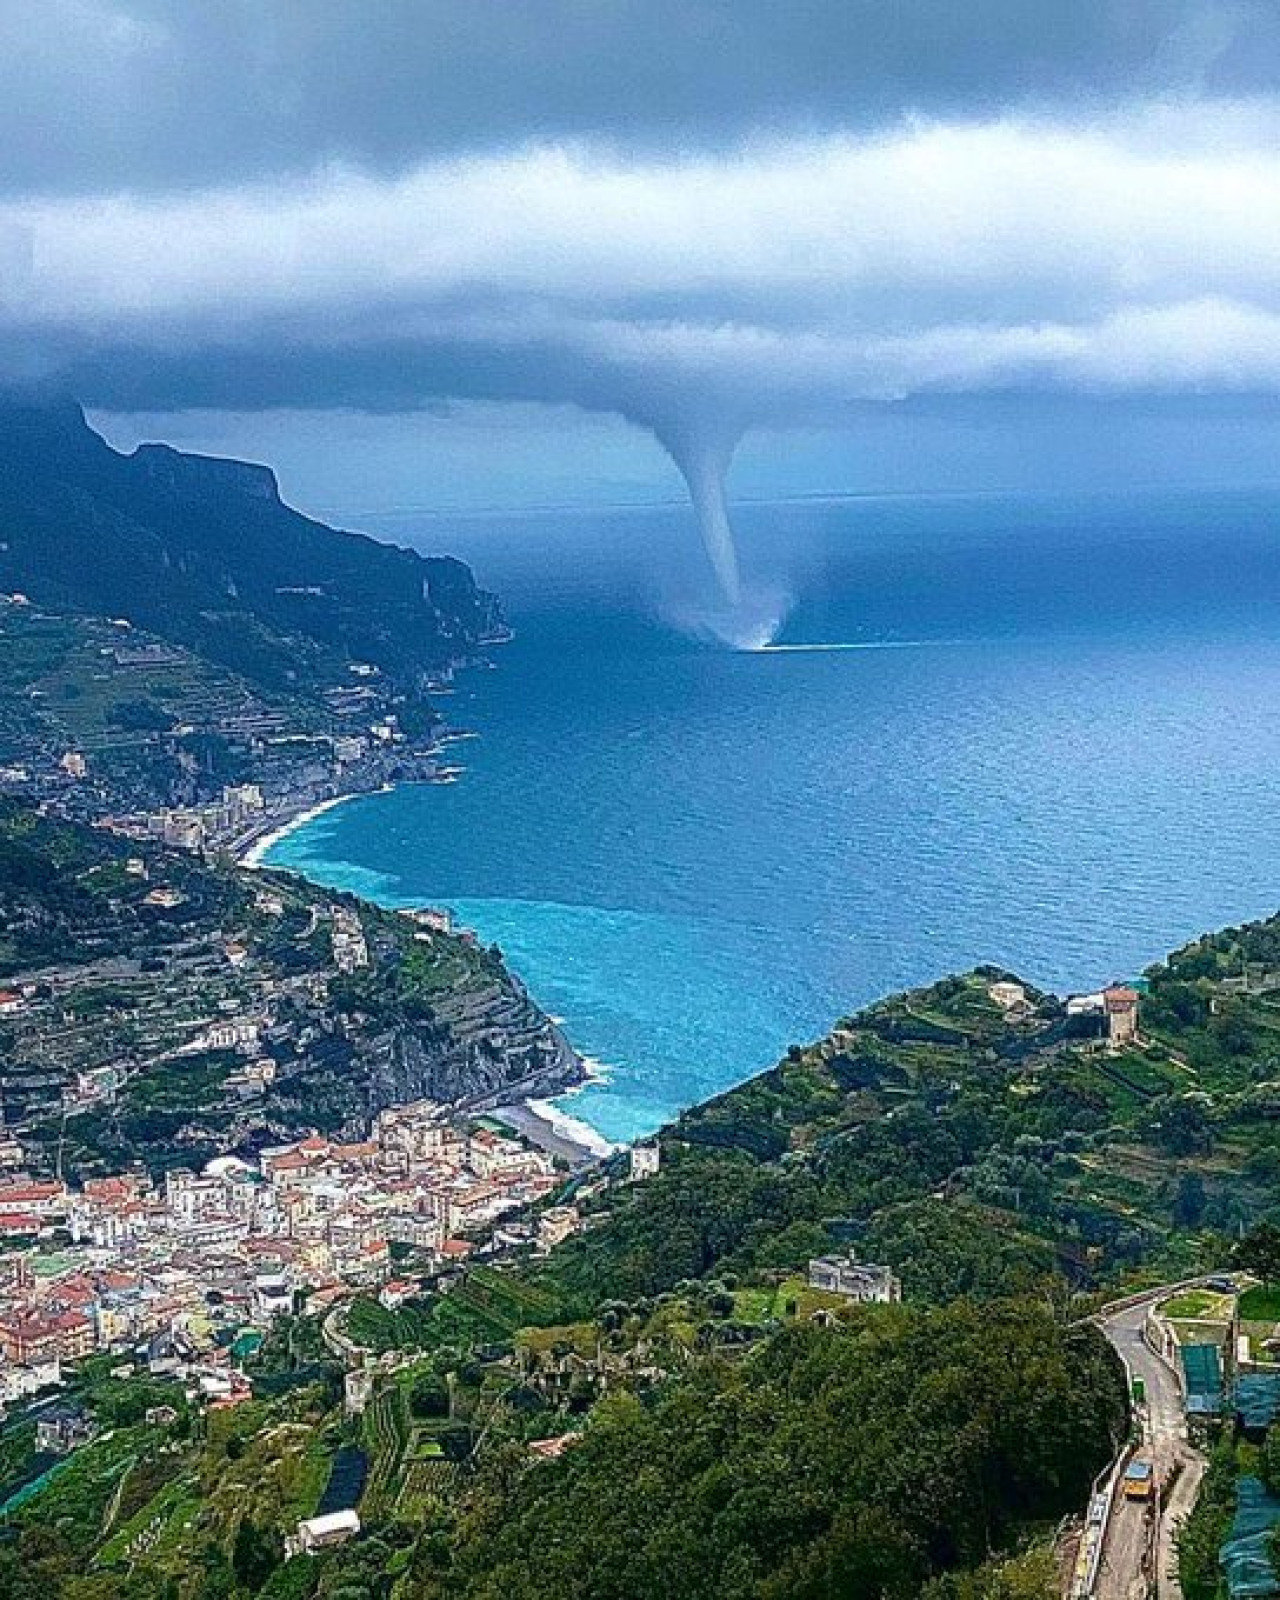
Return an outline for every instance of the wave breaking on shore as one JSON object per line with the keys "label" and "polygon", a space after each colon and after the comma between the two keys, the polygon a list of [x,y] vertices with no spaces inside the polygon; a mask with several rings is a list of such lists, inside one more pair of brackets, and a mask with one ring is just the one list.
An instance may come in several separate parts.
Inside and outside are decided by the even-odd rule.
{"label": "wave breaking on shore", "polygon": [[329,798],[294,815],[257,839],[240,858],[239,865],[249,869],[258,869],[266,865],[265,858],[279,843],[325,813],[357,797],[354,793]]}
{"label": "wave breaking on shore", "polygon": [[567,1113],[552,1100],[526,1100],[529,1111],[549,1126],[554,1133],[569,1142],[585,1148],[594,1156],[604,1158],[621,1147],[607,1139],[597,1130],[586,1122]]}

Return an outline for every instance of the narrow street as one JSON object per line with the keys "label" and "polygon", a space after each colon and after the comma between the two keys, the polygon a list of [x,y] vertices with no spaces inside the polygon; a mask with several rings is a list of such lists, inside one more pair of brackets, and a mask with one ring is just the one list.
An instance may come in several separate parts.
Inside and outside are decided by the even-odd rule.
{"label": "narrow street", "polygon": [[1141,1412],[1143,1439],[1140,1454],[1153,1461],[1158,1485],[1165,1486],[1176,1471],[1177,1477],[1167,1505],[1162,1512],[1155,1502],[1127,1501],[1118,1493],[1104,1543],[1096,1593],[1100,1600],[1144,1600],[1154,1595],[1160,1600],[1182,1600],[1177,1573],[1175,1531],[1192,1507],[1205,1466],[1204,1458],[1187,1441],[1180,1389],[1174,1369],[1149,1348],[1141,1331],[1152,1302],[1168,1291],[1163,1290],[1146,1301],[1104,1317],[1101,1324],[1104,1334],[1126,1363],[1131,1374],[1143,1380],[1147,1401]]}

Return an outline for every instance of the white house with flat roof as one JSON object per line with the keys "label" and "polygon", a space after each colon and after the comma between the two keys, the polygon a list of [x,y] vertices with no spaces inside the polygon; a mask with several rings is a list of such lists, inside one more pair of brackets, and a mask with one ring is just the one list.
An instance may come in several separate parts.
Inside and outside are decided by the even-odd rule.
{"label": "white house with flat roof", "polygon": [[361,1527],[359,1516],[354,1509],[347,1509],[299,1521],[297,1525],[293,1553],[306,1553],[343,1543],[360,1533]]}
{"label": "white house with flat roof", "polygon": [[840,1295],[857,1303],[895,1303],[901,1301],[901,1282],[887,1266],[857,1262],[852,1255],[834,1256],[810,1259],[808,1271],[809,1287]]}

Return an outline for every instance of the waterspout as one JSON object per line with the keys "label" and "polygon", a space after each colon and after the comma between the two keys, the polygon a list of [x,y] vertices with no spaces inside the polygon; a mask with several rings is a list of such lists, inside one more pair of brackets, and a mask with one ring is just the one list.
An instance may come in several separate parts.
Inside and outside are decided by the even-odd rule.
{"label": "waterspout", "polygon": [[715,433],[697,426],[673,425],[654,428],[656,433],[685,480],[708,557],[723,599],[731,611],[737,611],[742,605],[741,575],[725,493],[726,477],[741,434],[734,432]]}

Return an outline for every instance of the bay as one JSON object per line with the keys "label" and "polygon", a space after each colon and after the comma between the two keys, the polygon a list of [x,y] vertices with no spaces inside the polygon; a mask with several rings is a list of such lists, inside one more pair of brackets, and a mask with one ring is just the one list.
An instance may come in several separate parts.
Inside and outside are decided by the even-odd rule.
{"label": "bay", "polygon": [[481,580],[501,592],[518,636],[440,704],[452,723],[480,735],[451,748],[467,771],[456,785],[408,787],[344,804],[282,840],[267,859],[391,904],[446,904],[507,958],[602,1075],[563,1104],[612,1140],[642,1137],[685,1106],[736,1083],[877,994],[987,960],[1065,992],[1129,975],[1199,930],[1272,911],[1280,900],[1280,492],[1061,497],[909,497],[755,504],[738,509],[744,569],[758,630],[789,649],[733,649],[714,637],[715,612],[688,512],[681,506],[413,522],[396,533],[472,561]]}

